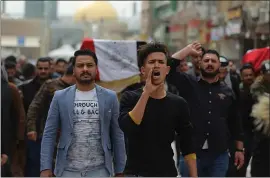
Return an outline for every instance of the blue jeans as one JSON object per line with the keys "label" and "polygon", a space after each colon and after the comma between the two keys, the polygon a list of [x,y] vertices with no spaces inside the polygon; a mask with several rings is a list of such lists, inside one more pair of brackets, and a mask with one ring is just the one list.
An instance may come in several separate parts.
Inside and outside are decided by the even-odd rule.
{"label": "blue jeans", "polygon": [[[228,171],[229,157],[228,152],[225,152],[216,156],[207,151],[203,151],[200,155],[197,155],[197,162],[198,176],[201,177],[225,177],[226,175],[227,169]],[[180,174],[182,177],[189,177],[189,173],[187,165],[185,163],[183,156],[180,156],[180,162],[179,166]]]}
{"label": "blue jeans", "polygon": [[102,169],[93,170],[95,171],[81,172],[77,172],[67,171],[65,170],[62,175],[61,177],[108,177],[110,176],[109,173],[106,168],[100,168]]}
{"label": "blue jeans", "polygon": [[26,158],[25,177],[40,177],[40,157],[41,143],[41,139],[37,139],[36,141],[32,141],[27,139],[26,152]]}

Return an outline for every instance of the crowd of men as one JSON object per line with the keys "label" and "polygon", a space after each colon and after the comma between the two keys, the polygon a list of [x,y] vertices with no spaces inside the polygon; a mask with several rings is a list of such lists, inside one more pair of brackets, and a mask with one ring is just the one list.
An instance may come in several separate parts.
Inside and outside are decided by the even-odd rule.
{"label": "crowd of men", "polygon": [[[97,73],[98,59],[95,53],[88,49],[81,49],[75,52],[68,62],[63,59],[54,60],[48,57],[43,57],[38,59],[35,66],[25,60],[10,56],[2,60],[1,67],[1,176],[6,177],[13,176],[40,177],[106,177],[115,176],[138,177],[175,177],[179,175],[183,177],[245,177],[248,165],[251,165],[251,176],[256,177],[269,177],[270,143],[269,105],[270,85],[270,60],[264,61],[261,65],[260,72],[256,73],[252,64],[243,64],[238,74],[233,62],[220,55],[216,50],[204,49],[198,41],[188,45],[184,48],[170,56],[166,46],[160,43],[152,42],[141,46],[138,52],[138,64],[141,74],[141,81],[123,89],[119,99],[115,92],[97,85],[95,80]],[[177,167],[173,158],[174,154],[171,145],[172,141],[176,141],[177,161]],[[186,61],[187,57],[191,57],[193,65],[190,69]]]}

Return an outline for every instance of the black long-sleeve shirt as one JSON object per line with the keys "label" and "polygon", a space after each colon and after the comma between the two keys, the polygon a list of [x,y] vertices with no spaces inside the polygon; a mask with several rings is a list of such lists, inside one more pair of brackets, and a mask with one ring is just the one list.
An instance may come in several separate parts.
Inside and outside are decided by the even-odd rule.
{"label": "black long-sleeve shirt", "polygon": [[172,84],[177,87],[179,91],[179,95],[186,99],[190,108],[192,125],[194,125],[196,145],[197,154],[199,154],[206,140],[207,140],[208,144],[208,150],[215,154],[219,154],[225,151],[229,148],[229,142],[231,138],[238,141],[243,141],[243,130],[241,120],[238,109],[237,102],[236,98],[233,91],[229,87],[222,83],[218,81],[214,83],[210,84],[205,81],[201,79],[199,81],[194,77],[184,73],[176,72],[174,67],[172,64],[171,70],[168,76],[168,82]]}
{"label": "black long-sleeve shirt", "polygon": [[255,102],[255,101],[252,97],[251,92],[250,94],[250,90],[248,87],[244,86],[240,91],[239,106],[241,116],[242,120],[243,128],[245,134],[245,138],[248,139],[253,136],[253,123],[254,119],[250,116],[252,109],[252,107]]}
{"label": "black long-sleeve shirt", "polygon": [[168,92],[166,97],[162,99],[157,99],[149,98],[143,117],[142,122],[138,125],[134,123],[134,122],[128,113],[134,108],[142,93],[142,89],[134,91],[129,91],[124,93],[121,99],[120,106],[120,110],[119,123],[120,127],[128,138],[128,154],[125,172],[127,174],[132,174],[142,176],[168,177],[173,176],[178,176],[173,158],[173,151],[170,144],[174,141],[175,133],[180,134],[180,145],[184,156],[195,152],[193,144],[193,140],[192,136],[193,132],[193,128],[190,122],[190,116],[188,106],[184,99]]}

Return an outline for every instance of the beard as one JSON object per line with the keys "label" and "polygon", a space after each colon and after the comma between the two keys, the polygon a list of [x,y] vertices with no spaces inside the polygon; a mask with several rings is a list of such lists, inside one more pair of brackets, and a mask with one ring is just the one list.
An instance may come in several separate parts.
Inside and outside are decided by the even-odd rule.
{"label": "beard", "polygon": [[201,67],[200,72],[201,70],[201,75],[205,78],[211,78],[209,79],[214,78],[215,78],[219,72],[219,69],[218,69],[215,71],[211,72],[207,72],[203,69]]}
{"label": "beard", "polygon": [[[95,76],[94,77],[90,74],[88,73],[84,73],[79,76],[75,76],[77,82],[82,85],[87,85],[91,84],[94,80]],[[90,78],[88,79],[82,79],[82,77],[86,74],[90,76]]]}
{"label": "beard", "polygon": [[13,82],[14,78],[15,77],[9,76],[8,75],[8,80],[9,82]]}
{"label": "beard", "polygon": [[91,79],[85,80],[79,79],[81,78],[76,78],[77,82],[82,85],[88,85],[92,83],[94,81]]}

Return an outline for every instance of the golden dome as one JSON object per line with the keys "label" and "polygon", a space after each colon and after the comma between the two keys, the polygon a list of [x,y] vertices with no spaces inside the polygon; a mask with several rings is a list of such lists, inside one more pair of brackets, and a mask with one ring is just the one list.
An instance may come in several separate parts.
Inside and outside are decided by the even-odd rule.
{"label": "golden dome", "polygon": [[80,8],[80,9],[76,11],[73,17],[73,18],[75,21],[79,21],[85,18],[85,12],[86,8],[84,7],[85,8]]}
{"label": "golden dome", "polygon": [[76,20],[83,20],[83,19],[91,21],[98,21],[102,19],[105,20],[116,20],[117,18],[117,12],[113,6],[109,2],[105,1],[96,1],[92,3],[84,8],[80,9],[75,13],[74,18]]}

